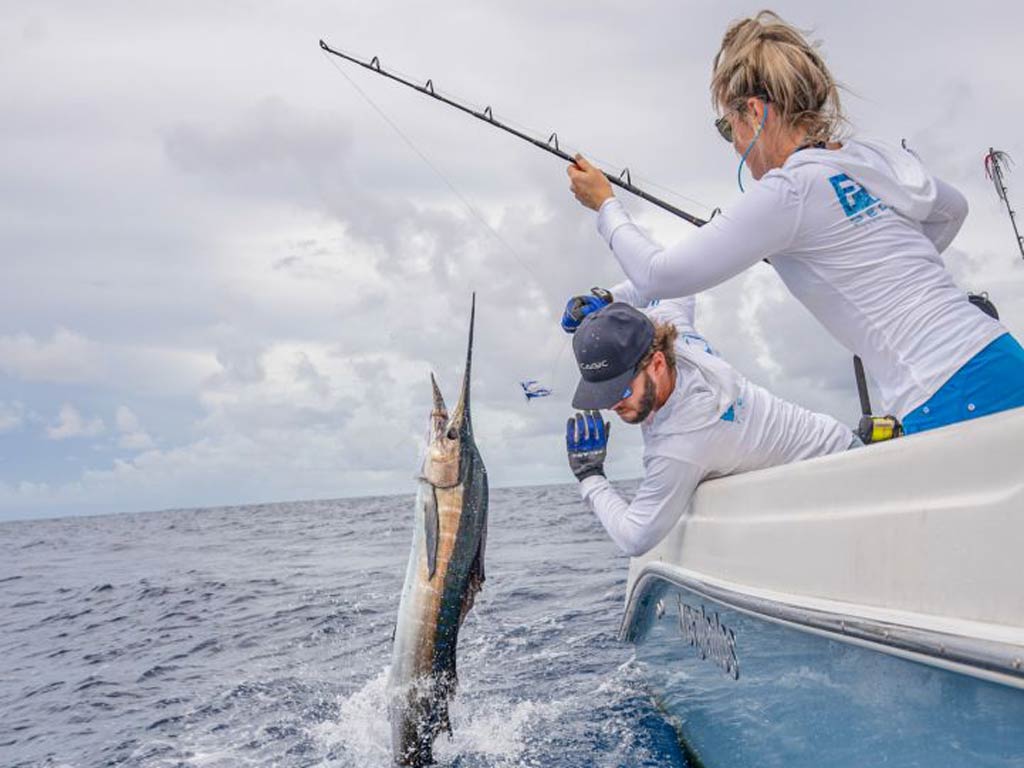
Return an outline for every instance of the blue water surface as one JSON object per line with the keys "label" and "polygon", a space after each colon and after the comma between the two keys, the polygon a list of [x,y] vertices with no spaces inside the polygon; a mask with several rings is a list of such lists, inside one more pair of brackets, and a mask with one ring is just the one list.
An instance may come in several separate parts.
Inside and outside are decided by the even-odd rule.
{"label": "blue water surface", "polygon": [[[384,690],[394,621],[411,538],[412,495],[8,523],[0,526],[0,765],[6,766],[358,766],[391,766]],[[454,738],[440,737],[436,751],[441,766],[684,766],[674,731],[655,706],[629,647],[616,641],[628,565],[581,503],[574,486],[492,490],[485,586],[462,630],[458,655],[460,687],[452,709]]]}

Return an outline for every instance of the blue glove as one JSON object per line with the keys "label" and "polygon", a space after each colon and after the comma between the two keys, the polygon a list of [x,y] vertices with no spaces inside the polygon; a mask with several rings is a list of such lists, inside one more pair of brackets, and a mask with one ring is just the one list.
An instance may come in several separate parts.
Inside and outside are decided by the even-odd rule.
{"label": "blue glove", "polygon": [[566,333],[574,333],[584,318],[588,315],[599,310],[613,301],[612,294],[605,289],[594,287],[589,295],[580,295],[570,298],[566,305],[561,321],[561,326]]}
{"label": "blue glove", "polygon": [[568,419],[566,427],[566,441],[569,465],[576,478],[581,481],[591,476],[598,475],[604,476],[603,463],[606,457],[608,437],[610,433],[610,424],[604,421],[599,411],[588,411],[584,412],[577,412],[575,416]]}

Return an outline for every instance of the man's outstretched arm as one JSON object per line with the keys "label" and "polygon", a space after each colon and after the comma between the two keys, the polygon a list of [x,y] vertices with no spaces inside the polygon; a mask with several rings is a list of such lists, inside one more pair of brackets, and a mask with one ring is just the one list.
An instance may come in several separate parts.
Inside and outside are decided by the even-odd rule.
{"label": "man's outstretched arm", "polygon": [[645,458],[645,476],[632,502],[627,503],[603,475],[592,475],[580,482],[580,491],[583,499],[599,519],[613,541],[631,558],[644,554],[656,545],[678,521],[705,473],[703,468],[695,464],[659,456]]}

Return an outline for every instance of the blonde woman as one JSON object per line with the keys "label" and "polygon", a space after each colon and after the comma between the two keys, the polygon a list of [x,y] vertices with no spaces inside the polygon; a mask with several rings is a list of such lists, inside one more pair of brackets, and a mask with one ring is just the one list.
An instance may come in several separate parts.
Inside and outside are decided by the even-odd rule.
{"label": "blonde woman", "polygon": [[714,61],[711,91],[719,116],[714,125],[731,144],[756,181],[731,208],[668,249],[654,242],[634,224],[602,174],[581,157],[568,169],[573,193],[582,204],[599,212],[597,226],[637,292],[653,299],[691,295],[720,283],[767,258],[789,289],[842,345],[860,356],[879,389],[884,410],[899,417],[908,434],[1024,405],[1024,350],[998,321],[979,311],[954,284],[939,255],[951,242],[967,214],[967,203],[959,192],[930,174],[915,156],[900,148],[841,136],[843,118],[836,83],[820,55],[799,31],[768,10],[730,25]]}

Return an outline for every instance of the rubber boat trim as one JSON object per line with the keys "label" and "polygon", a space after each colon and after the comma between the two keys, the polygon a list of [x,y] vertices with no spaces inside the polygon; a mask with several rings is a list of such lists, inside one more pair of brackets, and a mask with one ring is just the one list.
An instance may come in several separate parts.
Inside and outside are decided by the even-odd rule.
{"label": "rubber boat trim", "polygon": [[864,647],[998,683],[1024,689],[1024,646],[964,636],[807,607],[763,598],[719,586],[660,563],[648,563],[638,577],[628,599],[619,632],[619,640],[633,643],[641,633],[638,623],[644,619],[644,610],[662,584],[667,583],[741,613],[846,643]]}

